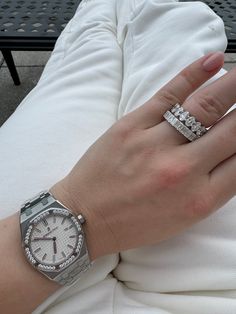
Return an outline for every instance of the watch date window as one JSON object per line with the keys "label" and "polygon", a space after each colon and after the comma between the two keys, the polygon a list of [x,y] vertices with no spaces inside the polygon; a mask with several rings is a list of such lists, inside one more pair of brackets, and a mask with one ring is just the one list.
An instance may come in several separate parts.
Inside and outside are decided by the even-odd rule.
{"label": "watch date window", "polygon": [[63,262],[69,258],[72,254],[77,245],[78,239],[78,230],[74,222],[69,217],[60,215],[50,214],[33,226],[29,245],[33,256],[39,263],[50,265],[59,264]]}

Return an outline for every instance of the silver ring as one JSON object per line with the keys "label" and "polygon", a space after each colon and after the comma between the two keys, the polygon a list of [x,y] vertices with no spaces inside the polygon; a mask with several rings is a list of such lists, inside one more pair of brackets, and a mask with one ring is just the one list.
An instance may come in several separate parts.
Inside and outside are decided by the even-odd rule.
{"label": "silver ring", "polygon": [[204,135],[207,131],[206,127],[196,120],[194,116],[193,116],[181,106],[177,103],[176,105],[172,107],[172,109],[165,112],[163,116],[167,121],[169,123],[178,131],[183,135],[190,141],[193,141],[199,138]]}

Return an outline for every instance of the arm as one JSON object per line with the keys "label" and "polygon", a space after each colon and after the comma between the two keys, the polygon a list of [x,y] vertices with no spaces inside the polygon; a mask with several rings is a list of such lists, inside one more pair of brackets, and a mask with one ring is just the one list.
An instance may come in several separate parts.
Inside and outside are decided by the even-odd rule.
{"label": "arm", "polygon": [[49,280],[38,272],[33,269],[29,263],[27,263],[21,246],[21,240],[19,222],[19,213],[15,213],[15,214],[1,221],[0,222],[0,252],[1,256],[0,263],[1,274],[0,289],[0,308],[2,313],[10,314],[11,313],[31,313],[37,305],[41,303],[51,294],[61,286]]}
{"label": "arm", "polygon": [[[50,192],[67,207],[76,213],[82,213],[85,218],[85,232],[89,253],[92,261],[101,256],[147,245],[155,244],[178,234],[195,223],[206,217],[225,203],[235,194],[235,170],[236,164],[235,149],[232,145],[235,131],[235,112],[216,123],[208,133],[194,142],[187,144],[187,140],[163,120],[163,113],[177,102],[181,103],[200,86],[217,72],[222,65],[222,56],[218,55],[212,68],[212,61],[206,70],[202,65],[209,55],[201,58],[183,70],[144,105],[123,117],[92,145],[67,176],[51,188]],[[0,309],[5,314],[15,313],[22,314],[30,313],[51,294],[59,288],[57,284],[47,279],[30,266],[24,257],[21,247],[18,213],[0,221],[0,267],[1,271],[0,290]],[[235,74],[233,70],[220,79],[188,98],[182,105],[207,127],[214,124],[236,100],[234,88]],[[206,94],[210,103],[205,100]],[[216,110],[212,109],[213,102]]]}
{"label": "arm", "polygon": [[[16,313],[23,313],[25,314],[30,313],[51,294],[61,287],[59,284],[49,280],[44,276],[33,268],[26,260],[21,245],[21,240],[19,220],[19,213],[15,213],[15,214],[0,221],[0,252],[1,256],[0,263],[1,274],[0,287],[0,306],[1,312],[5,314]],[[58,188],[54,188],[53,193],[56,198],[63,203],[67,204],[66,200],[63,197],[58,190]],[[97,251],[93,250],[94,246],[90,244],[90,256],[93,261],[96,257]],[[95,239],[91,239],[87,235],[87,242],[91,242],[95,243]],[[96,245],[96,249],[98,249],[99,245]]]}
{"label": "arm", "polygon": [[[19,220],[19,212],[18,212],[0,221],[0,253],[1,257],[0,262],[1,275],[0,286],[0,310],[5,314],[19,313],[25,314],[30,313],[49,296],[62,286],[48,279],[32,267],[26,260],[21,244],[21,238]],[[84,228],[86,232],[86,241],[89,248],[91,262],[99,256],[105,253],[100,245],[103,241],[99,243],[96,236],[99,232],[101,236],[104,229],[102,225],[102,221],[93,222],[93,218],[91,215],[89,221]],[[71,209],[74,214],[83,213],[83,210],[76,205],[76,209],[72,204],[61,184],[59,182],[49,190],[55,198],[67,207]]]}

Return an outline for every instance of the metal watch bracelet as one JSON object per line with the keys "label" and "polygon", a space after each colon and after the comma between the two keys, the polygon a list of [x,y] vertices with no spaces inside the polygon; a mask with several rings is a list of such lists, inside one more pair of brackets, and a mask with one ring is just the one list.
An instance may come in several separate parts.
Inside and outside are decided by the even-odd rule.
{"label": "metal watch bracelet", "polygon": [[[20,216],[20,223],[21,225],[25,223],[30,220],[37,215],[43,210],[56,202],[58,207],[65,208],[59,201],[55,199],[49,191],[42,191],[33,198],[28,200],[23,204],[21,205]],[[89,269],[93,263],[90,260],[88,252],[85,246],[85,254],[81,258],[77,259],[69,265],[65,269],[60,271],[57,276],[52,279],[62,285],[71,285],[80,278],[82,273]]]}

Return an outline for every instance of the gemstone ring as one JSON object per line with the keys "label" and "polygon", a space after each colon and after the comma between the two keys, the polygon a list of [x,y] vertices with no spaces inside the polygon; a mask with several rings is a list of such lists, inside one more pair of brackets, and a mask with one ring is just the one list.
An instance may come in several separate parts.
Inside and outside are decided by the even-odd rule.
{"label": "gemstone ring", "polygon": [[181,105],[177,103],[176,105],[172,107],[172,109],[165,112],[163,116],[167,121],[169,123],[178,131],[183,135],[190,141],[193,141],[199,138],[207,132],[207,129],[201,123],[196,120],[194,116],[190,115],[190,113],[184,109]]}

